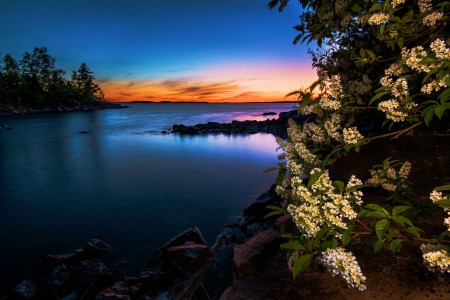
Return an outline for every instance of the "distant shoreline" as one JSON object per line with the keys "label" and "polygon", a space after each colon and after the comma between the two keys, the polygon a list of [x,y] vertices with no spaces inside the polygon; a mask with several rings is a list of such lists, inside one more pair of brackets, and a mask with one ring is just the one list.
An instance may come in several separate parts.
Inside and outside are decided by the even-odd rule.
{"label": "distant shoreline", "polygon": [[193,104],[266,104],[287,103],[298,103],[298,101],[284,101],[264,102],[209,102],[189,101],[142,101],[136,100],[138,101],[122,102],[112,102],[115,103],[157,103],[155,104],[161,103],[178,104],[182,103]]}

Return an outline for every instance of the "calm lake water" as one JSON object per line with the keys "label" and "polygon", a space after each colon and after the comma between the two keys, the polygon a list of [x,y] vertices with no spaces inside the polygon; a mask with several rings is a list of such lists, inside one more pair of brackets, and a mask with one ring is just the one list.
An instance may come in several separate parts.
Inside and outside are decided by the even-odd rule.
{"label": "calm lake water", "polygon": [[[278,112],[292,110],[292,104],[177,104],[137,103],[127,109],[35,115],[31,116],[0,117],[0,123],[10,126],[14,130],[0,130],[0,272],[0,297],[26,277],[47,254],[67,254],[83,247],[92,238],[98,238],[111,245],[111,249],[101,260],[119,277],[120,271],[115,269],[115,264],[127,260],[123,268],[128,275],[137,275],[156,249],[181,232],[197,225],[211,247],[216,237],[228,224],[236,222],[236,216],[274,182],[276,174],[261,175],[265,169],[277,166],[275,138],[270,134],[238,135],[215,134],[192,136],[159,133],[175,124],[193,125],[210,121],[227,122],[234,120],[265,120],[261,113],[271,111]],[[85,135],[79,131],[91,131]]]}

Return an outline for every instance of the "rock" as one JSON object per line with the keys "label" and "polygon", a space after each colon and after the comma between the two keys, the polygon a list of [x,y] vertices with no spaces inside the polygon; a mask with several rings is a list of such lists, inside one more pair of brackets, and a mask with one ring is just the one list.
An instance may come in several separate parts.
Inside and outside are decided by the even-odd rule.
{"label": "rock", "polygon": [[85,247],[82,252],[78,254],[76,258],[79,260],[90,260],[95,259],[100,257],[109,250],[110,246],[102,241],[98,239],[91,239]]}
{"label": "rock", "polygon": [[68,268],[63,264],[54,270],[49,281],[53,288],[57,293],[59,295],[63,295],[75,291],[82,295],[89,289],[88,293],[86,295],[87,299],[92,298],[98,293],[111,286],[114,284],[114,278],[112,274],[98,259],[87,261],[78,261]]}
{"label": "rock", "polygon": [[210,253],[211,253],[213,257],[222,247],[230,245],[234,243],[237,243],[237,238],[236,236],[230,228],[225,228],[222,233],[217,236],[215,244],[210,248]]}
{"label": "rock", "polygon": [[169,288],[173,283],[176,278],[175,276],[166,272],[161,271],[159,270],[147,269],[145,270],[140,272],[140,282],[156,287],[159,290],[164,290]]}
{"label": "rock", "polygon": [[277,238],[279,237],[280,233],[279,231],[270,229],[272,230],[263,231],[263,232],[253,238],[245,244],[237,245],[234,250],[234,260],[235,270],[238,277],[244,277],[249,275],[253,273],[264,261],[272,250],[277,248],[278,244]]}
{"label": "rock", "polygon": [[40,285],[43,287],[54,269],[60,266],[64,263],[65,265],[69,265],[74,262],[75,254],[69,255],[49,255],[43,260],[41,262],[32,273],[31,277]]}
{"label": "rock", "polygon": [[274,183],[269,190],[262,193],[254,202],[244,209],[244,216],[251,215],[260,216],[264,216],[271,212],[272,210],[266,208],[268,205],[279,206],[282,201],[283,201],[281,197],[276,194],[275,189],[276,185]]}
{"label": "rock", "polygon": [[[200,278],[198,284],[202,284],[203,288],[198,287],[190,300],[196,300],[219,299],[221,294],[230,286],[233,284],[233,260],[235,244],[225,246],[219,249],[216,256],[214,258],[210,263]],[[207,294],[205,294],[205,289]]]}
{"label": "rock", "polygon": [[249,238],[258,235],[262,232],[273,227],[273,223],[272,220],[268,219],[263,219],[262,221],[253,223],[247,225],[246,230],[246,237]]}
{"label": "rock", "polygon": [[203,237],[198,227],[193,227],[174,238],[167,243],[156,251],[152,257],[146,264],[150,267],[155,267],[158,263],[162,261],[162,254],[167,248],[176,246],[180,246],[190,241],[196,244],[205,245],[207,244]]}
{"label": "rock", "polygon": [[280,230],[283,223],[291,218],[290,217],[289,215],[284,215],[282,216],[277,218],[274,225],[274,228]]}
{"label": "rock", "polygon": [[186,277],[190,277],[194,275],[197,271],[201,269],[205,263],[207,259],[211,257],[208,246],[204,245],[196,244],[186,244],[186,245],[170,247],[166,249],[166,255],[171,264]]}
{"label": "rock", "polygon": [[61,300],[76,300],[78,299],[76,290],[75,292],[72,293],[62,298],[59,299]]}
{"label": "rock", "polygon": [[128,287],[124,281],[121,281],[116,283],[112,286],[106,289],[100,293],[96,295],[95,299],[98,300],[118,300],[122,299],[125,300],[131,300],[129,293]]}
{"label": "rock", "polygon": [[41,295],[42,290],[38,284],[32,279],[31,278],[21,282],[20,284],[13,289],[12,295],[13,299],[28,299],[32,300],[35,299],[39,299],[40,293]]}

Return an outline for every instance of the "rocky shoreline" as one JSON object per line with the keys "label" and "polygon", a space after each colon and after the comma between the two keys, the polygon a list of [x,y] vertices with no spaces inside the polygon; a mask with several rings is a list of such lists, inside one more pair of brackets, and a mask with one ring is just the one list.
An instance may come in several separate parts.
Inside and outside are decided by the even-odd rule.
{"label": "rocky shoreline", "polygon": [[[287,134],[286,130],[288,126],[288,120],[292,119],[299,123],[304,122],[308,116],[297,116],[297,110],[293,110],[286,112],[281,112],[278,117],[278,119],[273,118],[262,121],[249,120],[243,121],[237,121],[235,120],[229,123],[210,122],[202,124],[197,124],[193,126],[187,126],[183,124],[173,124],[171,132],[163,131],[162,134],[170,133],[174,133],[192,135],[196,135],[216,133],[231,134],[244,134],[267,133],[286,138]],[[261,115],[268,116],[277,114],[274,112],[266,112]]]}
{"label": "rocky shoreline", "polygon": [[32,114],[53,113],[65,112],[80,111],[91,111],[109,109],[116,109],[129,108],[129,106],[109,102],[103,103],[84,104],[79,102],[73,101],[76,102],[73,106],[60,105],[56,107],[31,108],[29,107],[14,106],[6,107],[0,106],[0,116],[28,115]]}
{"label": "rocky shoreline", "polygon": [[227,299],[221,297],[227,288],[233,285],[234,278],[247,277],[264,264],[274,249],[278,248],[278,241],[280,221],[274,217],[263,218],[268,212],[267,205],[281,205],[281,198],[276,194],[274,184],[269,190],[261,194],[251,205],[247,207],[239,218],[239,223],[235,225],[242,234],[237,234],[228,226],[219,234],[213,246],[208,247],[199,229],[195,227],[180,234],[156,250],[154,254],[147,262],[144,270],[134,276],[124,276],[116,281],[111,270],[98,259],[110,248],[105,242],[95,239],[90,240],[85,248],[69,255],[49,255],[36,267],[29,278],[23,281],[1,300],[22,299],[58,299],[63,300],[94,299]]}

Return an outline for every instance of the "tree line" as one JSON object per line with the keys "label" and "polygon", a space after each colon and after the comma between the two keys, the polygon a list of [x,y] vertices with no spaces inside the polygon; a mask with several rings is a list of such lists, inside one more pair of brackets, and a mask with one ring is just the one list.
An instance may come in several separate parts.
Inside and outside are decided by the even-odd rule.
{"label": "tree line", "polygon": [[25,52],[21,60],[17,62],[10,54],[5,54],[0,61],[0,104],[36,108],[66,106],[75,106],[80,104],[89,105],[104,103],[105,99],[104,93],[98,85],[94,81],[95,78],[85,63],[82,63],[77,71],[72,71],[70,79],[65,79],[66,72],[55,67],[55,59],[49,55],[47,47],[35,47],[32,53]]}

